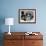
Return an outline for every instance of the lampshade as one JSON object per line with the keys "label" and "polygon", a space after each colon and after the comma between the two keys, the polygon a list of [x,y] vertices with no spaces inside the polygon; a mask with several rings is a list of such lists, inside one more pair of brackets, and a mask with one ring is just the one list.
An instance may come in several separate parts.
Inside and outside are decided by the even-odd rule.
{"label": "lampshade", "polygon": [[5,25],[14,25],[14,18],[5,18]]}

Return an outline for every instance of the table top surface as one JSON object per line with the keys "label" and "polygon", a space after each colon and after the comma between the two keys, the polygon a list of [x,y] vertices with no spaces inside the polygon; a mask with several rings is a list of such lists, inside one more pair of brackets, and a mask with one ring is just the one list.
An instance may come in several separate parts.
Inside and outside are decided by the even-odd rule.
{"label": "table top surface", "polygon": [[[28,33],[26,32],[11,32],[11,35],[8,34],[8,32],[5,32],[4,35],[5,39],[43,39],[43,35],[39,32],[32,32],[32,34],[27,35],[24,33]],[[39,35],[35,35],[35,33],[37,34]]]}
{"label": "table top surface", "polygon": [[[39,35],[42,35],[42,33],[39,32],[32,32],[32,33],[29,32],[29,33],[26,32],[11,32],[11,35],[27,35],[25,33],[29,34],[29,35],[35,35],[35,33]],[[3,33],[6,35],[9,35],[8,32]],[[30,33],[30,34],[29,33]]]}

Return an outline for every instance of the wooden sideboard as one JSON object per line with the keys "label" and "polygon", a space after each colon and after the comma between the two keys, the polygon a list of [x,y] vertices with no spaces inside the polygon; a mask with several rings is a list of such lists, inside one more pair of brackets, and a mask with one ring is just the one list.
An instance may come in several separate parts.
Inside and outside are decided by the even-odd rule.
{"label": "wooden sideboard", "polygon": [[26,32],[11,32],[11,35],[8,35],[6,31],[4,34],[4,46],[43,46],[43,35],[39,32],[34,32],[32,33],[37,33],[39,35],[25,35]]}

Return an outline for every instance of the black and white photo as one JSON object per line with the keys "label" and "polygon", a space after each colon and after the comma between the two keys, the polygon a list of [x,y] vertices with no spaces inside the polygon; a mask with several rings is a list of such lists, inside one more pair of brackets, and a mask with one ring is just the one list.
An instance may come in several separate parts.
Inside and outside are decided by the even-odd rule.
{"label": "black and white photo", "polygon": [[19,9],[19,23],[36,23],[36,9]]}

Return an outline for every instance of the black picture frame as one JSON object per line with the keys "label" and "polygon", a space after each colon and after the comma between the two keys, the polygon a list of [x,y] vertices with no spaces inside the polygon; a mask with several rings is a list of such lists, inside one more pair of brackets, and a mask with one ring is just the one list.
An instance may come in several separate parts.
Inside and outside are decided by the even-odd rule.
{"label": "black picture frame", "polygon": [[19,13],[18,20],[19,23],[26,23],[24,24],[29,23],[36,23],[36,9],[19,9]]}

